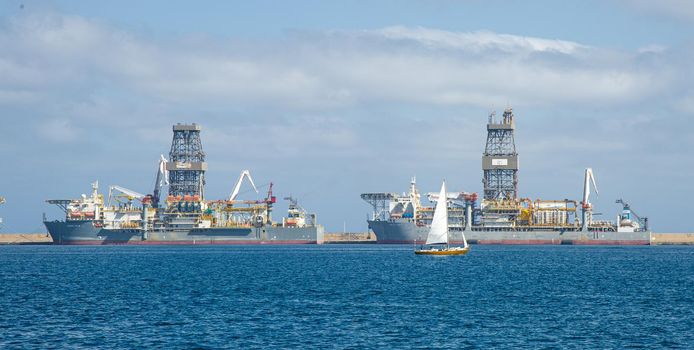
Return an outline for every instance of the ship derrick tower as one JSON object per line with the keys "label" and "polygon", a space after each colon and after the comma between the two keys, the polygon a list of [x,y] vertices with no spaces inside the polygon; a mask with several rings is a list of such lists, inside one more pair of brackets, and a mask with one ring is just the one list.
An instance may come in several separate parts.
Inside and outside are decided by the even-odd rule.
{"label": "ship derrick tower", "polygon": [[173,139],[169,155],[171,160],[165,166],[169,173],[169,196],[180,197],[196,197],[201,201],[204,197],[204,186],[205,182],[204,175],[207,167],[201,141],[200,134],[201,127],[195,124],[185,125],[179,123],[173,126]]}
{"label": "ship derrick tower", "polygon": [[511,108],[507,108],[503,114],[502,120],[497,121],[494,112],[489,117],[487,128],[488,133],[485,150],[482,158],[483,174],[484,199],[491,200],[516,200],[518,195],[517,185],[518,181],[517,175],[518,169],[518,156],[515,145],[514,136],[515,125],[513,112]]}

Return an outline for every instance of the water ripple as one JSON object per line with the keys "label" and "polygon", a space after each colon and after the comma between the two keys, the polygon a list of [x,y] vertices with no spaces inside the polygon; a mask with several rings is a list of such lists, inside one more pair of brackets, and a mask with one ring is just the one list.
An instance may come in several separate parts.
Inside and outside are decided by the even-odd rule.
{"label": "water ripple", "polygon": [[233,348],[410,348],[417,349],[444,348],[456,349],[477,348],[601,349],[610,348],[692,348],[694,321],[694,249],[683,247],[529,247],[475,246],[468,256],[442,258],[414,256],[411,246],[183,247],[42,247],[2,246],[0,250],[0,348],[179,348],[202,349]]}

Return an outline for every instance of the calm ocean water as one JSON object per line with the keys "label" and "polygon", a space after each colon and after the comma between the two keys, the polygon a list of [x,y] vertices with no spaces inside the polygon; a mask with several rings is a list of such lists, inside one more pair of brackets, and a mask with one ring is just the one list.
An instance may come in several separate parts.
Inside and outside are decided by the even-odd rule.
{"label": "calm ocean water", "polygon": [[473,246],[470,254],[463,257],[414,256],[411,246],[322,246],[127,247],[0,246],[0,348],[307,348],[628,348],[694,348],[694,248],[674,247]]}

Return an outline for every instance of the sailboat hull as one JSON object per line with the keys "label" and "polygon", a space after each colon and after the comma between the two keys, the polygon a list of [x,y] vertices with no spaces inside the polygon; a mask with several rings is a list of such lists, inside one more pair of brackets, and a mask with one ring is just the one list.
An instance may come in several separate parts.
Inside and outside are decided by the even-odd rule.
{"label": "sailboat hull", "polygon": [[463,255],[468,253],[470,249],[468,246],[464,248],[450,248],[441,250],[431,249],[427,249],[415,250],[415,254],[420,255]]}

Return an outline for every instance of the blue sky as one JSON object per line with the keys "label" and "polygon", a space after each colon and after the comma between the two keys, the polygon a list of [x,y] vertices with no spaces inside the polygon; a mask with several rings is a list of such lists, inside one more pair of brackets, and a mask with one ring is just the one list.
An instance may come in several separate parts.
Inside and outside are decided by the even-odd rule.
{"label": "blue sky", "polygon": [[60,213],[43,202],[46,198],[72,198],[88,191],[92,180],[151,193],[158,154],[168,152],[173,122],[196,122],[203,125],[203,144],[209,158],[208,197],[226,197],[242,169],[250,169],[258,184],[273,181],[280,196],[293,194],[331,230],[364,230],[368,206],[359,199],[360,192],[405,191],[410,177],[416,175],[423,191],[435,191],[444,177],[452,190],[481,191],[481,164],[487,114],[511,104],[516,112],[518,130],[516,140],[521,159],[520,194],[526,197],[547,199],[580,198],[583,167],[593,167],[600,192],[594,203],[604,219],[612,219],[619,209],[613,200],[623,197],[659,231],[690,231],[688,199],[692,194],[694,90],[691,85],[694,24],[694,5],[682,0],[546,1],[297,1],[207,2],[195,5],[182,1],[6,1],[0,2],[0,117],[6,135],[0,141],[0,154],[6,165],[0,176],[0,193],[9,202],[0,208],[6,231],[40,231],[42,211],[55,218]]}

